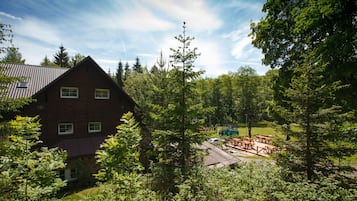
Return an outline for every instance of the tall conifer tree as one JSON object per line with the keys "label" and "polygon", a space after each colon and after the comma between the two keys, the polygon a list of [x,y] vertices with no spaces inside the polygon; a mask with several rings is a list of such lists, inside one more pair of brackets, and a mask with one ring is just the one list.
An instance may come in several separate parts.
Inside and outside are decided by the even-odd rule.
{"label": "tall conifer tree", "polygon": [[124,69],[123,65],[121,61],[119,61],[117,70],[115,76],[115,80],[120,87],[122,88],[123,86],[123,78],[124,74],[123,76]]}
{"label": "tall conifer tree", "polygon": [[59,48],[59,50],[54,56],[54,63],[60,66],[60,67],[69,68],[70,68],[68,52],[66,50],[62,44]]}
{"label": "tall conifer tree", "polygon": [[202,124],[199,118],[202,116],[203,110],[202,105],[196,104],[194,100],[197,94],[194,87],[196,81],[202,73],[201,71],[197,72],[193,70],[195,61],[199,55],[196,48],[190,49],[191,42],[194,38],[186,35],[186,25],[184,22],[183,29],[183,33],[174,38],[181,44],[177,49],[171,48],[172,54],[170,57],[172,68],[169,73],[170,82],[169,82],[165,92],[168,102],[164,105],[156,105],[157,114],[154,118],[160,126],[160,130],[156,130],[153,135],[155,149],[158,155],[159,162],[157,163],[158,171],[154,171],[155,179],[154,183],[158,189],[164,196],[170,193],[177,193],[177,184],[182,182],[189,177],[197,164],[199,164],[200,160],[197,154],[197,144],[201,144],[204,138],[202,134],[198,132],[198,126]]}

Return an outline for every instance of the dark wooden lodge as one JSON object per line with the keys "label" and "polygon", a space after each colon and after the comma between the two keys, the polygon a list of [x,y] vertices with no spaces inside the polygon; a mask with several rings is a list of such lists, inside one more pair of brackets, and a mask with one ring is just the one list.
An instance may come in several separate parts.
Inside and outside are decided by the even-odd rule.
{"label": "dark wooden lodge", "polygon": [[68,152],[67,168],[61,172],[61,176],[70,181],[86,182],[97,169],[94,157],[95,151],[99,149],[99,146],[109,134],[114,134],[117,126],[123,113],[130,111],[134,112],[135,103],[102,69],[91,57],[87,57],[71,69],[62,68],[46,67],[17,64],[0,64],[6,74],[10,76],[23,77],[23,82],[13,83],[8,87],[7,98],[31,98],[37,100],[22,109],[20,115],[25,116],[40,116],[43,146],[52,147],[60,147]]}

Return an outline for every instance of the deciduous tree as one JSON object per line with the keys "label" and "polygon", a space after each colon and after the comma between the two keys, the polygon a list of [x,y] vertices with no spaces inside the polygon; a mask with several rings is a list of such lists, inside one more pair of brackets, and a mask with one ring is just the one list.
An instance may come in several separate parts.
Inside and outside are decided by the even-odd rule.
{"label": "deciduous tree", "polygon": [[40,125],[37,118],[25,117],[17,117],[16,119],[9,122],[9,126],[6,131],[9,132],[8,137],[1,143],[0,170],[0,189],[1,197],[5,200],[40,200],[52,198],[60,188],[66,185],[65,181],[63,181],[58,177],[57,172],[65,167],[65,163],[66,153],[55,148],[50,149],[45,147],[41,147],[41,141],[39,140],[40,132]]}
{"label": "deciduous tree", "polygon": [[81,53],[77,53],[77,54],[74,55],[76,56],[72,56],[69,61],[69,66],[72,67],[73,67],[80,62],[85,58],[85,56],[80,54]]}
{"label": "deciduous tree", "polygon": [[97,163],[101,166],[98,172],[95,176],[98,180],[106,182],[115,185],[120,194],[124,194],[125,201],[139,190],[141,182],[140,181],[140,173],[143,169],[143,168],[139,160],[139,144],[141,139],[139,126],[135,120],[132,113],[128,112],[122,116],[121,120],[123,123],[117,126],[117,133],[108,137],[101,145],[101,149],[96,152]]}

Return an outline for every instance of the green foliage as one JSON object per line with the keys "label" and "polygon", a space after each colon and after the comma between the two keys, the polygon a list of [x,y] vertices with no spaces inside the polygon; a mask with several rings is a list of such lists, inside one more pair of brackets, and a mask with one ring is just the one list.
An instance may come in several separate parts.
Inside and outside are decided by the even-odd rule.
{"label": "green foliage", "polygon": [[234,201],[245,200],[273,200],[322,200],[353,200],[357,198],[355,186],[344,187],[342,182],[335,178],[331,177],[327,178],[323,177],[319,180],[313,183],[307,181],[297,177],[294,182],[286,182],[281,176],[282,169],[268,163],[252,163],[240,166],[234,169],[225,168],[217,169],[208,169],[204,168],[200,169],[200,173],[193,177],[187,180],[179,186],[179,193],[175,196],[175,200],[230,200]]}
{"label": "green foliage", "polygon": [[140,201],[144,200],[151,201],[156,201],[160,200],[158,195],[154,192],[148,189],[141,189],[137,192],[129,197],[122,193],[118,187],[118,186],[110,184],[100,185],[96,191],[97,192],[93,192],[86,194],[82,193],[76,196],[72,196],[67,199],[62,199],[65,200],[73,200],[94,201],[110,201],[114,200],[125,201]]}
{"label": "green foliage", "polygon": [[279,74],[275,81],[275,94],[272,103],[280,123],[287,124],[296,123],[301,126],[301,132],[292,132],[286,127],[287,133],[293,137],[294,141],[285,144],[286,150],[281,156],[277,163],[291,171],[304,172],[309,180],[314,179],[314,171],[321,170],[327,175],[336,170],[333,163],[333,159],[347,157],[354,153],[356,148],[352,139],[356,133],[350,136],[341,135],[348,121],[355,120],[351,115],[356,106],[357,97],[355,92],[357,80],[354,74],[356,74],[357,59],[356,55],[357,43],[356,39],[357,31],[355,14],[357,10],[357,3],[352,0],[342,0],[330,1],[318,0],[296,1],[280,1],[269,0],[264,4],[263,11],[268,14],[257,23],[252,23],[251,27],[253,39],[253,45],[262,49],[264,56],[263,63],[274,68],[279,68]]}
{"label": "green foliage", "polygon": [[50,66],[55,67],[60,67],[58,65],[52,62],[51,61],[46,55],[45,57],[41,63],[39,64],[42,66],[48,66],[46,67]]}
{"label": "green foliage", "polygon": [[78,53],[76,54],[70,58],[69,65],[71,67],[73,67],[83,60],[85,57],[86,56],[79,54],[81,53]]}
{"label": "green foliage", "polygon": [[131,112],[128,112],[122,116],[121,120],[123,123],[117,126],[117,133],[108,137],[101,145],[101,149],[96,152],[97,163],[101,166],[98,172],[95,176],[98,180],[113,184],[117,190],[125,196],[133,196],[137,192],[141,185],[140,178],[141,177],[140,172],[143,168],[139,160],[139,143],[141,139],[140,134],[140,130]]}
{"label": "green foliage", "polygon": [[38,148],[41,143],[39,139],[40,131],[40,125],[37,118],[23,117],[17,117],[16,120],[9,121],[8,128],[9,133],[7,139],[4,140],[1,145],[0,168],[0,190],[2,198],[12,200],[40,200],[53,197],[59,189],[67,184],[59,178],[58,179],[57,171],[65,167],[65,163],[66,153],[55,148],[49,149],[45,147]]}
{"label": "green foliage", "polygon": [[26,98],[13,99],[7,98],[7,89],[8,85],[17,81],[21,81],[21,78],[8,76],[4,73],[4,69],[1,65],[0,68],[0,119],[7,118],[15,113],[19,112],[19,109],[28,104],[32,102],[32,99]]}
{"label": "green foliage", "polygon": [[11,46],[6,48],[6,53],[5,57],[0,61],[3,63],[10,63],[23,64],[25,63],[25,59],[22,59],[22,57],[21,53],[20,53],[18,48]]}
{"label": "green foliage", "polygon": [[[357,20],[355,16],[357,11],[356,1],[352,0],[338,0],[332,1],[318,0],[296,1],[281,1],[269,0],[264,4],[263,11],[267,15],[257,23],[251,23],[251,35],[253,39],[253,45],[261,49],[264,55],[263,63],[269,65],[273,68],[279,68],[280,75],[277,83],[279,88],[288,88],[293,73],[292,68],[301,65],[304,61],[304,53],[307,51],[319,56],[322,62],[326,67],[324,74],[327,82],[341,81],[344,86],[344,84],[350,85],[338,93],[339,98],[334,100],[344,107],[344,110],[356,109],[357,103],[356,104],[357,96],[355,92],[357,85],[356,69],[357,63],[356,51],[357,47]],[[279,96],[280,100],[284,99],[284,91],[280,91]]]}
{"label": "green foliage", "polygon": [[[178,193],[169,197],[163,197],[147,188],[143,187],[136,194],[131,197],[126,197],[118,191],[116,186],[110,184],[101,186],[96,191],[97,193],[80,193],[75,200],[171,200],[182,201],[186,200],[195,201],[236,201],[245,200],[268,201],[315,200],[328,201],[332,200],[353,201],[357,199],[357,185],[356,181],[348,181],[342,178],[334,177],[326,177],[320,176],[318,180],[311,182],[297,175],[293,175],[290,182],[284,179],[284,170],[269,162],[262,162],[242,164],[234,168],[222,168],[212,169],[205,167],[196,167],[188,178],[177,185]],[[87,194],[87,196],[82,195]]]}
{"label": "green foliage", "polygon": [[196,101],[202,103],[204,107],[208,109],[205,120],[207,126],[217,125],[230,125],[237,126],[238,123],[245,123],[249,120],[252,122],[270,119],[269,110],[270,105],[269,102],[272,98],[273,94],[271,83],[272,75],[268,73],[264,76],[257,76],[254,69],[248,66],[240,67],[237,72],[231,73],[227,75],[222,75],[217,78],[213,78],[199,79],[195,87],[196,87],[198,94]]}

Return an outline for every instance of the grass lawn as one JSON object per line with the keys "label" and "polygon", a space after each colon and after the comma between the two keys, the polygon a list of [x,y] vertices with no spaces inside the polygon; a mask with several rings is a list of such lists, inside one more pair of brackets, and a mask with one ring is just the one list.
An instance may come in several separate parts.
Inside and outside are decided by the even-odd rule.
{"label": "grass lawn", "polygon": [[93,188],[89,188],[67,196],[61,199],[63,201],[67,201],[80,200],[88,196],[93,195],[97,193],[99,189],[99,187],[91,187]]}
{"label": "grass lawn", "polygon": [[[254,123],[251,129],[252,137],[259,135],[260,135],[281,136],[282,134],[273,124],[269,122],[264,121],[262,122]],[[245,137],[248,136],[248,129],[246,125],[247,124],[241,123],[243,124],[239,124],[238,130],[239,132],[239,136]],[[218,134],[214,133],[217,135],[214,137],[225,137],[223,136],[217,136]],[[218,128],[221,129],[222,127]]]}

